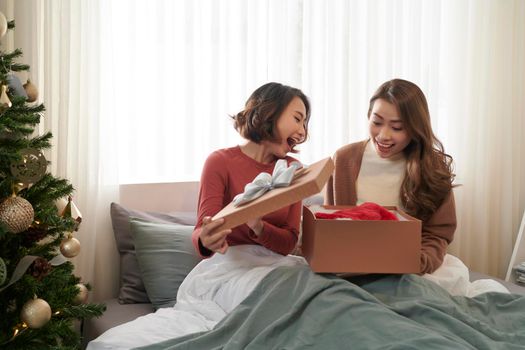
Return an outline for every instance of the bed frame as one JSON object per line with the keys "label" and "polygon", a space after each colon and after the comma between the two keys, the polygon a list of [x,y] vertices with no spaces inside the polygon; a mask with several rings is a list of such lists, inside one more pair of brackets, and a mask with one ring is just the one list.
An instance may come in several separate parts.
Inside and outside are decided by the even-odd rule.
{"label": "bed frame", "polygon": [[[130,184],[120,185],[120,190],[119,203],[125,207],[137,210],[163,212],[186,211],[196,211],[197,207],[199,186],[199,182],[195,181],[188,182],[161,183],[143,184]],[[113,298],[103,302],[107,305],[107,310],[101,318],[86,320],[85,326],[83,332],[83,345],[86,346],[87,342],[93,339],[108,329],[119,324],[133,320],[137,317],[153,311],[151,304],[129,304],[123,305],[119,304],[116,298],[118,294],[118,287],[113,292]],[[503,284],[513,292],[525,295],[525,288],[519,286],[514,283],[507,282],[479,273],[471,272],[470,277],[471,281],[484,278],[491,278],[496,280]],[[319,196],[313,196],[305,202],[318,204]],[[115,261],[118,261],[118,253],[115,249]],[[114,272],[116,276],[119,276],[118,272]]]}

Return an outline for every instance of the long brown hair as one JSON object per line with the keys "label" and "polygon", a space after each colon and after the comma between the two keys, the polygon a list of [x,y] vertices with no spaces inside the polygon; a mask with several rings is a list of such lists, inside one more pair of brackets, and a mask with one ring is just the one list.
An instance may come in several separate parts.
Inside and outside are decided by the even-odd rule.
{"label": "long brown hair", "polygon": [[[235,128],[243,138],[259,143],[264,140],[275,142],[282,140],[277,140],[274,132],[277,121],[283,112],[290,103],[294,97],[299,97],[305,105],[306,113],[304,123],[304,128],[305,134],[303,139],[300,143],[304,142],[308,135],[308,124],[310,117],[310,104],[308,99],[304,93],[300,90],[289,86],[274,82],[270,82],[256,89],[246,101],[244,110],[232,116]],[[293,148],[292,152],[297,152]]]}
{"label": "long brown hair", "polygon": [[380,98],[396,106],[404,127],[412,140],[403,151],[407,157],[406,173],[400,191],[400,197],[403,204],[408,213],[422,220],[428,219],[439,207],[452,188],[455,175],[452,168],[452,157],[444,152],[443,145],[434,134],[432,130],[429,111],[426,99],[420,88],[414,83],[400,79],[393,79],[382,84],[377,90],[370,100],[368,115],[369,119],[375,101]]}

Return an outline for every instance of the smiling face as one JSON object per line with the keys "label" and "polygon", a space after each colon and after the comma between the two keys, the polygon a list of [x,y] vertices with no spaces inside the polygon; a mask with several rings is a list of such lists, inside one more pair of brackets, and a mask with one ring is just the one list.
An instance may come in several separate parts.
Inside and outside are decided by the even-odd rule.
{"label": "smiling face", "polygon": [[370,136],[377,154],[382,158],[390,158],[402,152],[410,143],[411,139],[401,119],[397,108],[394,104],[382,99],[375,100],[369,116],[369,128]]}
{"label": "smiling face", "polygon": [[303,103],[302,99],[296,96],[290,102],[279,117],[276,123],[274,132],[277,140],[275,143],[268,140],[263,141],[262,143],[269,148],[274,155],[278,158],[282,158],[286,157],[287,153],[291,152],[294,146],[304,141],[306,134],[307,113],[305,104]]}

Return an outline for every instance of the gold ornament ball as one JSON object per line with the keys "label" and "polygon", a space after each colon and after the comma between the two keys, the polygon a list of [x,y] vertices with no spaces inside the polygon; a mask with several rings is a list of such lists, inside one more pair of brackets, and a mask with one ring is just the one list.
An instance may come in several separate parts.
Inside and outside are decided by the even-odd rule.
{"label": "gold ornament ball", "polygon": [[26,188],[29,184],[34,184],[44,177],[47,169],[47,161],[42,151],[32,148],[27,148],[19,152],[22,158],[17,162],[10,163],[10,171],[14,178]]}
{"label": "gold ornament ball", "polygon": [[72,258],[78,255],[80,251],[80,243],[77,238],[71,237],[62,241],[60,248],[62,255],[68,258]]}
{"label": "gold ornament ball", "polygon": [[43,327],[51,318],[51,309],[48,303],[42,299],[39,298],[30,300],[23,305],[20,316],[22,321],[27,324],[29,328],[35,329]]}
{"label": "gold ornament ball", "polygon": [[27,230],[34,220],[34,211],[31,205],[25,198],[14,196],[10,197],[0,204],[0,221],[5,224],[11,233],[19,233]]}
{"label": "gold ornament ball", "polygon": [[87,287],[83,284],[81,283],[77,283],[76,286],[79,290],[79,292],[73,301],[75,305],[78,305],[83,304],[87,302],[88,295],[88,291]]}
{"label": "gold ornament ball", "polygon": [[26,93],[28,97],[27,98],[27,102],[35,102],[38,98],[38,90],[34,84],[28,79],[26,83],[23,86]]}

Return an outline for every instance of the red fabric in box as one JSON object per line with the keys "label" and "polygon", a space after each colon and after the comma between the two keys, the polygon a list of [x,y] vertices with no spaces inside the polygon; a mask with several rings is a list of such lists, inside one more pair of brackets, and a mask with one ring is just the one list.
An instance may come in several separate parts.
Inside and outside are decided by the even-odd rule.
{"label": "red fabric in box", "polygon": [[352,208],[339,210],[332,213],[324,213],[320,212],[314,214],[317,219],[330,219],[347,218],[355,220],[391,220],[398,221],[397,216],[383,207],[375,203],[370,202],[366,202],[358,206]]}

